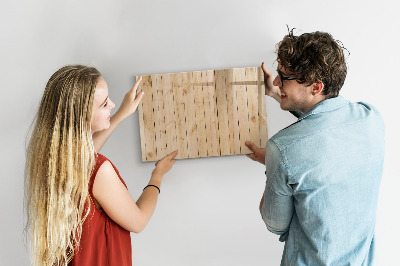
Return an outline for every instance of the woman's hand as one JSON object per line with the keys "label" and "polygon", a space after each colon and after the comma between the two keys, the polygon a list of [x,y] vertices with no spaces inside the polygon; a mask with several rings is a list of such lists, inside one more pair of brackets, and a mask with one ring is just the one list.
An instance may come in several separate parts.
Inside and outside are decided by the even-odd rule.
{"label": "woman's hand", "polygon": [[140,102],[143,97],[144,93],[143,91],[141,92],[137,95],[136,94],[137,89],[143,77],[139,77],[139,78],[135,83],[130,91],[127,92],[116,114],[120,115],[123,119],[132,114],[135,112]]}
{"label": "woman's hand", "polygon": [[274,78],[271,72],[265,67],[264,62],[262,62],[261,67],[264,73],[265,94],[271,97],[272,97],[280,103],[281,101],[280,95],[280,90],[278,86],[274,86],[273,84]]}
{"label": "woman's hand", "polygon": [[162,159],[155,164],[156,166],[156,167],[153,171],[153,176],[155,175],[162,176],[168,172],[172,167],[175,162],[175,159],[174,159],[178,153],[178,150],[175,150],[175,151],[171,153],[167,156]]}
{"label": "woman's hand", "polygon": [[136,96],[136,92],[139,85],[143,77],[140,77],[135,83],[131,90],[126,94],[120,107],[116,113],[111,117],[110,124],[110,128],[97,132],[92,135],[93,143],[96,152],[99,152],[105,143],[113,132],[121,122],[128,116],[135,112],[143,96],[143,91]]}

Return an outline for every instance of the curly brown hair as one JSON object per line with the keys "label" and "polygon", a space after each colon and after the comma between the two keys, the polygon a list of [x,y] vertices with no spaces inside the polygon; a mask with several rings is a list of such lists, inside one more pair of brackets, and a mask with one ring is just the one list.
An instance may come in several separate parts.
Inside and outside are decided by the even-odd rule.
{"label": "curly brown hair", "polygon": [[292,29],[277,45],[277,60],[285,69],[287,73],[296,77],[298,82],[302,84],[304,83],[308,86],[315,82],[321,82],[325,85],[322,93],[328,98],[332,98],[338,96],[339,92],[343,85],[347,74],[347,67],[344,55],[343,50],[347,50],[342,46],[341,42],[336,40],[328,33],[318,31],[311,33],[305,33],[299,36],[295,36]]}

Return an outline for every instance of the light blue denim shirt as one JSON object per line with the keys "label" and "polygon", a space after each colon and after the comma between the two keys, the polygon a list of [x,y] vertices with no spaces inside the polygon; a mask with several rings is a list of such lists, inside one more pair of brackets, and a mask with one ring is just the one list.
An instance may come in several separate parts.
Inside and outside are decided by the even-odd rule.
{"label": "light blue denim shirt", "polygon": [[365,103],[352,103],[339,96],[321,102],[299,117],[298,121],[274,135],[266,144],[266,172],[267,178],[261,215],[269,230],[281,236],[279,241],[285,241],[285,245],[281,265],[372,265],[374,260],[374,228],[379,187],[382,175],[384,152],[384,125],[381,116],[374,107]]}

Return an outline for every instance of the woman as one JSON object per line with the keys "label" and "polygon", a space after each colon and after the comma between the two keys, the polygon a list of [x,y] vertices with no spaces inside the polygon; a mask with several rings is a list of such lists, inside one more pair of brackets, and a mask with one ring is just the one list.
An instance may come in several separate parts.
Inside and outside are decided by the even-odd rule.
{"label": "woman", "polygon": [[115,166],[105,157],[98,153],[104,144],[120,122],[134,112],[143,96],[141,92],[136,98],[136,90],[140,83],[141,77],[126,95],[118,111],[110,119],[110,112],[115,106],[108,96],[107,84],[95,68],[77,65],[63,67],[52,75],[46,86],[35,121],[27,152],[25,187],[27,214],[27,229],[30,231],[33,265],[132,265],[130,232],[139,233],[146,226],[155,208],[163,175],[170,170],[174,163],[177,150],[157,163],[149,182],[136,202],[131,197]]}

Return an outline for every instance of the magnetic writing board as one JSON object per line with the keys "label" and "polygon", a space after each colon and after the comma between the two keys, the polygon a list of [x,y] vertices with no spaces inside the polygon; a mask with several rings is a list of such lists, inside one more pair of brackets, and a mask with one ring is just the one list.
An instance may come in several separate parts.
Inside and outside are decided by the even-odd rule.
{"label": "magnetic writing board", "polygon": [[178,148],[177,159],[220,156],[252,153],[244,144],[247,140],[253,141],[258,147],[264,147],[267,140],[267,125],[263,73],[260,67],[247,67],[222,70],[213,70],[167,74],[147,75],[142,76],[142,82],[137,90],[146,92],[138,108],[142,156],[142,161],[156,161],[161,159]]}

